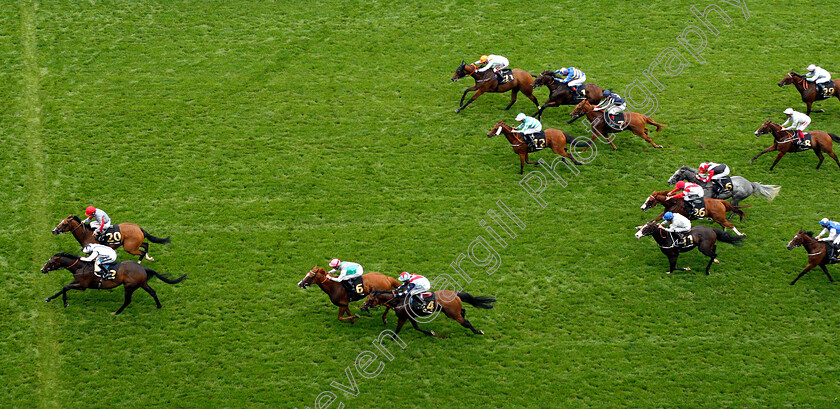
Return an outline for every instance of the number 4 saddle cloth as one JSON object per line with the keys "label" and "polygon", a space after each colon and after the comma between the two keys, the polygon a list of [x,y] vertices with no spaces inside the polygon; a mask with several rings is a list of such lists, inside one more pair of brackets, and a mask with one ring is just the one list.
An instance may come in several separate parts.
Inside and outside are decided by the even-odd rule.
{"label": "number 4 saddle cloth", "polygon": [[355,301],[364,298],[365,294],[362,275],[349,280],[340,281],[344,287],[347,292],[350,302]]}
{"label": "number 4 saddle cloth", "polygon": [[417,316],[423,316],[432,314],[438,306],[437,305],[434,293],[430,292],[426,292],[424,293],[410,296],[410,306],[411,308]]}

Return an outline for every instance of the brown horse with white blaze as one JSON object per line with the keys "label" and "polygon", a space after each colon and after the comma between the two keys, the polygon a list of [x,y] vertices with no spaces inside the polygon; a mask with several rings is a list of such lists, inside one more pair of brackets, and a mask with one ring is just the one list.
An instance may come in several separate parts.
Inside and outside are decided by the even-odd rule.
{"label": "brown horse with white blaze", "polygon": [[826,244],[818,240],[813,237],[813,232],[800,230],[793,238],[786,247],[789,250],[799,247],[804,247],[808,256],[808,264],[804,270],[789,284],[793,285],[809,271],[818,266],[822,269],[827,276],[830,282],[835,282],[828,271],[826,265],[831,263],[827,253],[828,248]]}
{"label": "brown horse with white blaze", "polygon": [[834,159],[840,168],[840,161],[837,156],[833,151],[832,141],[840,143],[840,138],[836,135],[822,131],[817,130],[809,132],[811,139],[810,141],[805,141],[808,145],[804,149],[800,147],[796,141],[798,137],[795,131],[783,131],[781,125],[774,123],[768,119],[754,132],[755,136],[772,133],[774,140],[773,144],[749,160],[750,164],[759,157],[766,153],[773,151],[778,151],[777,156],[769,170],[772,170],[784,155],[789,152],[801,152],[812,148],[819,160],[816,169],[819,169],[824,159],[823,153],[827,154]]}
{"label": "brown horse with white blaze", "polygon": [[[479,71],[477,66],[473,64],[466,64],[463,60],[450,79],[454,82],[468,75],[472,77],[475,81],[475,85],[466,89],[463,93],[459,105],[455,112],[458,113],[464,109],[481,95],[486,92],[495,93],[502,93],[511,91],[511,100],[505,110],[509,110],[516,101],[518,92],[522,92],[527,97],[538,107],[540,106],[538,100],[533,94],[532,85],[534,81],[534,76],[526,71],[521,69],[511,69],[514,80],[500,85],[493,70]],[[475,92],[465,105],[464,100],[468,92],[475,91]]]}
{"label": "brown horse with white blaze", "polygon": [[[741,206],[734,206],[730,203],[724,200],[705,198],[705,213],[699,218],[707,218],[716,222],[724,228],[731,228],[738,236],[744,236],[726,217],[726,213],[729,211],[739,215],[741,222],[745,214],[740,209],[752,206],[751,205]],[[644,212],[661,203],[666,210],[653,221],[661,220],[665,212],[669,212],[678,213],[690,219],[697,219],[696,215],[689,215],[685,209],[685,205],[682,198],[668,198],[669,191],[654,191],[645,201],[641,207]]]}
{"label": "brown horse with white blaze", "polygon": [[[593,135],[591,139],[593,141],[599,136],[607,140],[609,134],[622,132],[628,130],[647,141],[655,148],[662,148],[662,146],[654,143],[648,133],[647,124],[655,125],[657,133],[666,125],[655,122],[652,118],[643,114],[627,111],[624,112],[625,117],[629,116],[630,120],[620,128],[615,127],[614,124],[609,124],[604,118],[604,113],[601,111],[596,111],[594,106],[587,100],[582,100],[570,114],[572,120],[566,122],[570,123],[579,117],[585,115],[592,126]],[[608,141],[614,150],[618,149],[611,140]]]}
{"label": "brown horse with white blaze", "polygon": [[[824,109],[812,111],[812,105],[818,98],[816,84],[807,81],[804,77],[792,71],[776,84],[780,87],[787,85],[793,84],[799,92],[804,103],[806,103],[807,109],[806,115],[810,115],[812,112],[819,113],[824,112]],[[840,101],[840,79],[835,79],[831,81],[834,85],[834,96]],[[822,98],[820,99],[828,99],[832,97]]]}
{"label": "brown horse with white blaze", "polygon": [[[354,324],[355,319],[359,318],[358,314],[353,315],[349,308],[350,298],[344,286],[340,283],[329,279],[328,274],[323,268],[316,266],[311,269],[297,285],[304,290],[315,282],[329,297],[331,302],[335,305],[339,307],[338,316],[338,321],[349,321]],[[370,272],[362,274],[364,291],[363,295],[367,295],[377,290],[390,290],[398,287],[402,284],[394,278],[386,275],[375,272]],[[382,323],[387,323],[386,317],[388,309],[382,315]],[[347,317],[343,317],[346,313]]]}
{"label": "brown horse with white blaze", "polygon": [[[140,256],[139,261],[141,263],[144,258],[150,261],[154,261],[154,259],[148,255],[148,250],[149,244],[144,241],[147,237],[152,243],[163,244],[170,243],[170,237],[160,238],[153,236],[137,225],[132,223],[121,223],[118,225],[120,230],[119,244],[100,243],[116,249],[123,245],[125,251],[131,254]],[[95,230],[89,226],[82,223],[78,216],[70,215],[61,221],[52,231],[52,235],[58,235],[64,233],[71,232],[76,239],[83,247],[91,243],[99,243],[96,238]]]}
{"label": "brown horse with white blaze", "polygon": [[[566,144],[571,144],[576,147],[589,147],[588,143],[570,136],[561,130],[549,128],[544,130],[546,147],[550,148],[553,152],[563,157],[563,161],[569,159],[577,165],[583,164],[576,160],[566,149]],[[505,135],[512,147],[514,152],[520,156],[520,174],[523,174],[525,163],[538,166],[539,162],[532,162],[528,160],[529,148],[523,139],[521,133],[514,132],[512,127],[500,121],[487,133],[488,138],[501,134]]]}

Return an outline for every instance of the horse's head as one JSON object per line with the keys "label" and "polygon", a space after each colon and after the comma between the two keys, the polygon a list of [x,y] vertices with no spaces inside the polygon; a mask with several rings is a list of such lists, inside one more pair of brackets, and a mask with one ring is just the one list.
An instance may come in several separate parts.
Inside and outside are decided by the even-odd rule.
{"label": "horse's head", "polygon": [[799,231],[787,245],[786,248],[789,250],[802,246],[807,239],[806,238],[813,240],[813,232],[807,231],[800,229]]}
{"label": "horse's head", "polygon": [[675,185],[678,181],[683,180],[689,180],[689,173],[693,173],[689,166],[684,165],[676,171],[668,180],[667,183],[670,185]]}
{"label": "horse's head", "polygon": [[554,75],[553,71],[547,70],[542,72],[539,76],[536,77],[533,84],[532,83],[532,88],[536,88],[540,86],[544,86],[552,83],[557,79]]}
{"label": "horse's head", "polygon": [[589,112],[593,109],[592,105],[588,102],[589,101],[585,99],[578,103],[574,109],[570,114],[571,117],[576,118],[580,116],[584,115]]}
{"label": "horse's head", "polygon": [[653,221],[648,221],[645,225],[641,226],[635,234],[635,237],[638,239],[652,234],[660,228],[658,224]]}
{"label": "horse's head", "polygon": [[327,280],[326,274],[327,275],[326,271],[322,268],[316,265],[305,275],[303,279],[298,282],[297,284],[300,288],[305,289],[309,286],[313,284],[313,282],[317,281],[321,284]]}
{"label": "horse's head", "polygon": [[69,253],[64,252],[56,254],[49,259],[42,268],[41,272],[45,274],[52,271],[71,266],[79,261],[79,257]]}
{"label": "horse's head", "polygon": [[451,82],[452,80],[454,82],[462,78],[466,75],[465,69],[466,63],[463,59],[461,63],[458,67],[455,72],[451,78]]}
{"label": "horse's head", "polygon": [[640,208],[642,209],[640,210],[646,211],[651,208],[656,206],[659,202],[656,198],[656,196],[657,192],[655,192],[648,196],[648,197]]}
{"label": "horse's head", "polygon": [[781,127],[774,123],[769,119],[768,119],[754,132],[755,136],[759,136],[765,134],[773,132],[775,129],[773,128],[779,128]]}
{"label": "horse's head", "polygon": [[498,135],[500,135],[503,131],[505,126],[507,126],[502,122],[504,121],[498,121],[494,126],[487,134],[488,138]]}
{"label": "horse's head", "polygon": [[[365,301],[360,308],[361,311],[366,312],[373,308],[384,304],[388,299],[393,298],[391,291],[383,290],[375,290],[370,293]],[[392,297],[387,297],[390,295]]]}
{"label": "horse's head", "polygon": [[[80,219],[77,216],[71,215],[64,219],[52,230],[52,234],[55,235],[72,231],[71,222],[74,221],[79,224],[81,223]],[[76,228],[80,227],[77,224]]]}
{"label": "horse's head", "polygon": [[792,84],[796,82],[802,78],[801,76],[792,71],[791,71],[781,80],[776,84],[780,87],[782,87],[786,85]]}

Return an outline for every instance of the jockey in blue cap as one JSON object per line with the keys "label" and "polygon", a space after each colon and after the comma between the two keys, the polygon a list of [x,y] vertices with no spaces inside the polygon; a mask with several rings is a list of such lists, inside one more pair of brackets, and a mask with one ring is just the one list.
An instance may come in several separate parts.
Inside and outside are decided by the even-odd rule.
{"label": "jockey in blue cap", "polygon": [[668,226],[663,226],[663,230],[667,231],[670,233],[676,233],[676,237],[674,239],[675,244],[684,237],[684,233],[691,232],[691,224],[689,219],[679,213],[665,212],[663,216],[663,221],[660,225],[668,224]]}
{"label": "jockey in blue cap", "polygon": [[575,99],[581,97],[577,91],[578,87],[586,82],[586,77],[585,73],[578,69],[573,67],[557,69],[554,73],[565,77],[561,82],[567,85],[573,91]]}
{"label": "jockey in blue cap", "polygon": [[[819,223],[824,229],[814,238],[827,242],[831,242],[836,246],[840,245],[840,223],[830,220],[827,218],[823,218]],[[827,233],[830,235],[825,239],[821,239],[822,236]]]}

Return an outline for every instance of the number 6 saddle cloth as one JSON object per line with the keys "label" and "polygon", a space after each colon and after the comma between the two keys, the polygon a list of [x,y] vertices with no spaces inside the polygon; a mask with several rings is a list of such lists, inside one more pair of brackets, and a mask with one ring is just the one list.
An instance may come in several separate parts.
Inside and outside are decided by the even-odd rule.
{"label": "number 6 saddle cloth", "polygon": [[365,297],[364,287],[363,282],[363,276],[359,276],[349,280],[340,281],[344,287],[348,295],[349,301],[355,301]]}
{"label": "number 6 saddle cloth", "polygon": [[120,231],[119,225],[113,225],[106,229],[105,229],[101,236],[102,240],[96,240],[102,244],[109,245],[122,244],[122,237]]}

